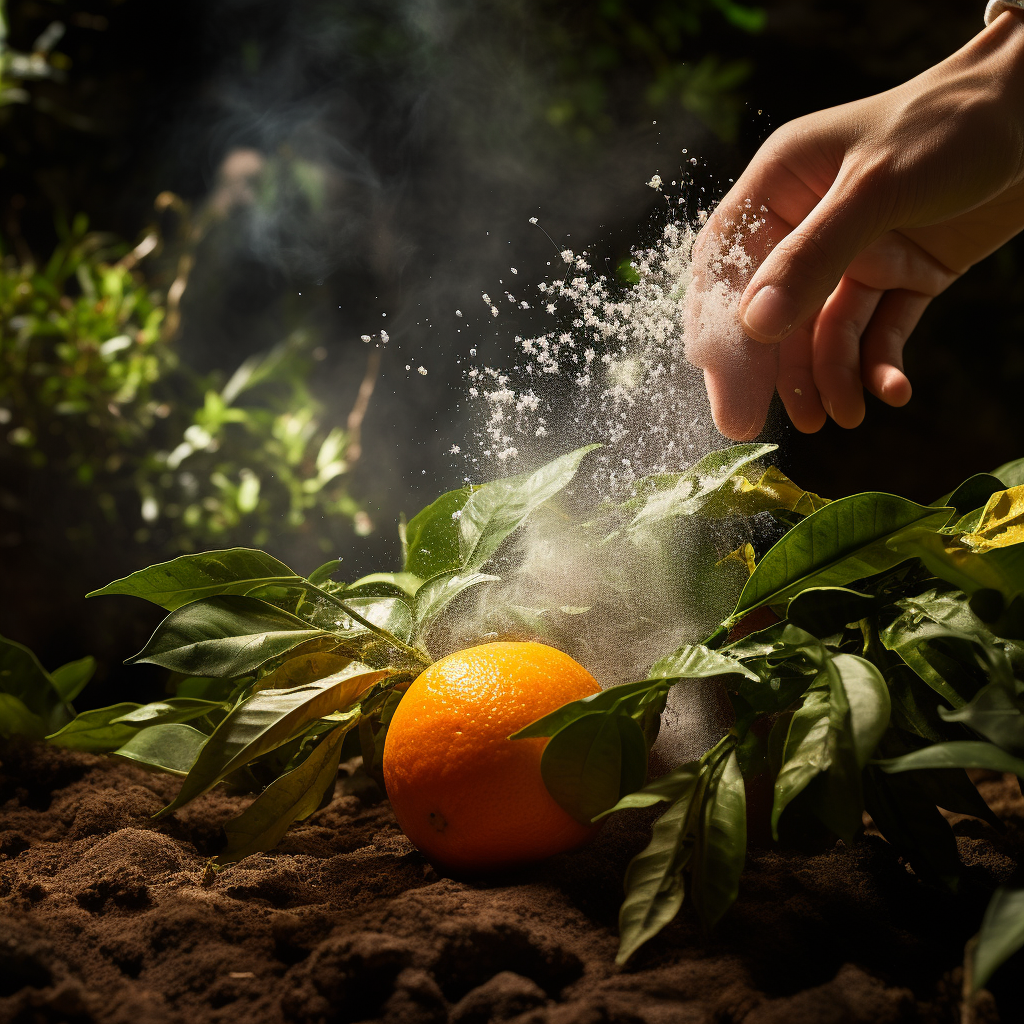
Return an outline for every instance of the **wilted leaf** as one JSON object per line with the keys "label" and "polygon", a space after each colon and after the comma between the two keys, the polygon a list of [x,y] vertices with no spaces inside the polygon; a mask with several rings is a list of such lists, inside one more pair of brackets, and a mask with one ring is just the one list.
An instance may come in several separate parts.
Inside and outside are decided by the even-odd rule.
{"label": "wilted leaf", "polygon": [[358,716],[353,716],[352,723],[338,726],[325,736],[295,768],[274,780],[242,814],[225,823],[224,828],[228,843],[216,860],[220,864],[235,862],[253,853],[274,849],[294,821],[306,818],[317,809],[326,790],[335,781],[345,734]]}
{"label": "wilted leaf", "polygon": [[167,722],[144,728],[113,752],[113,754],[172,775],[185,776],[191,768],[208,738],[207,734],[191,726],[179,723]]}
{"label": "wilted leaf", "polygon": [[545,746],[541,760],[541,772],[548,791],[564,810],[580,822],[589,823],[594,817],[616,804],[622,796],[643,786],[647,768],[647,747],[641,727],[632,717],[612,712],[587,715],[576,719],[557,732]]}
{"label": "wilted leaf", "polygon": [[303,727],[323,716],[346,708],[389,673],[384,671],[361,672],[362,666],[353,665],[335,676],[287,690],[264,690],[253,695],[234,708],[214,731],[174,800],[160,812],[159,817],[168,814],[210,789],[238,768],[287,742],[302,731]]}
{"label": "wilted leaf", "polygon": [[223,550],[183,555],[167,562],[147,567],[91,593],[86,597],[120,594],[140,597],[171,611],[193,602],[219,595],[243,595],[259,586],[275,583],[289,583],[300,579],[291,569],[275,558],[259,550],[244,548],[233,548]]}
{"label": "wilted leaf", "polygon": [[306,622],[263,601],[241,596],[222,596],[187,604],[170,613],[158,627],[144,649],[128,663],[149,662],[188,675],[227,677],[248,673],[306,641],[324,635],[325,631],[313,628]]}
{"label": "wilted leaf", "polygon": [[965,533],[961,540],[977,553],[1021,543],[1024,539],[1024,484],[1005,490],[999,491],[991,495],[985,505],[979,522],[973,533]]}
{"label": "wilted leaf", "polygon": [[911,529],[939,529],[952,514],[948,508],[936,510],[893,495],[875,492],[868,492],[835,501],[804,519],[786,534],[766,553],[745,585],[729,622],[733,624],[749,611],[766,603],[779,604],[812,587],[842,586],[890,568],[911,555],[892,550],[887,544]]}

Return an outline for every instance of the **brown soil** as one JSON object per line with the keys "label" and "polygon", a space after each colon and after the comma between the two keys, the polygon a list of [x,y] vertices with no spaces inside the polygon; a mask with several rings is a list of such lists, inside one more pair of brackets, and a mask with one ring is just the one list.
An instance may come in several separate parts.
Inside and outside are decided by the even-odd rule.
{"label": "brown soil", "polygon": [[[815,853],[757,850],[749,858],[739,901],[710,939],[700,937],[687,910],[624,969],[615,968],[616,918],[624,866],[644,842],[649,818],[619,816],[589,848],[516,875],[469,882],[438,876],[398,830],[386,802],[357,776],[340,779],[333,802],[288,835],[277,853],[252,857],[214,876],[204,866],[221,842],[220,823],[244,806],[244,799],[215,792],[159,824],[149,818],[174,792],[178,782],[109,759],[16,743],[0,753],[0,1021],[143,1024],[387,1022],[391,1024],[485,1024],[497,1020],[531,1024],[873,1024],[960,1022],[962,945],[977,927],[989,888],[1011,869],[1010,850],[1021,841],[1024,805],[1014,784],[995,779],[980,783],[987,798],[1012,825],[1005,837],[968,818],[954,825],[968,870],[966,892],[956,899],[922,887],[877,835]],[[972,1009],[975,1024],[1018,1020],[1014,995],[982,993]]]}

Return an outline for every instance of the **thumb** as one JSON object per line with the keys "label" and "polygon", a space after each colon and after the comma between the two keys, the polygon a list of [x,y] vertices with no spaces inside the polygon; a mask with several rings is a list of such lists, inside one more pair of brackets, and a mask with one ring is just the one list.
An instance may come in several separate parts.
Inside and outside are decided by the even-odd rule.
{"label": "thumb", "polygon": [[852,261],[869,245],[890,228],[879,214],[879,190],[887,189],[883,182],[868,189],[863,182],[840,175],[826,194],[802,222],[776,246],[766,258],[745,289],[739,305],[739,312],[745,331],[757,341],[778,343],[813,317],[836,287]]}

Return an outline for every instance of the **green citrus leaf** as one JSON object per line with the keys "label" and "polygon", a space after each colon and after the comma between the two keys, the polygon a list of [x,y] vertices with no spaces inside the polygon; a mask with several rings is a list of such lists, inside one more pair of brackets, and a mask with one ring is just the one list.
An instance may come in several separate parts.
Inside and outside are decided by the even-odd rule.
{"label": "green citrus leaf", "polygon": [[141,726],[114,722],[122,716],[138,709],[141,705],[134,703],[120,703],[109,707],[83,712],[58,731],[46,737],[48,743],[58,747],[95,752],[109,752],[117,749],[134,736]]}
{"label": "green citrus leaf", "polygon": [[1024,759],[1016,757],[991,743],[983,741],[950,741],[930,746],[895,758],[880,760],[875,763],[884,771],[894,773],[924,769],[943,769],[950,768],[985,769],[1001,772],[1008,772],[1024,779]]}
{"label": "green citrus leaf", "polygon": [[441,572],[456,570],[460,567],[459,532],[459,518],[473,491],[472,487],[464,487],[444,494],[410,520],[405,529],[406,554],[404,568],[406,572],[422,579],[428,579]]}
{"label": "green citrus leaf", "polygon": [[209,737],[202,731],[186,724],[165,721],[144,728],[111,753],[141,765],[174,775],[186,776]]}
{"label": "green citrus leaf", "polygon": [[87,597],[120,594],[140,597],[171,611],[193,602],[219,595],[242,595],[261,585],[292,582],[300,579],[291,569],[275,558],[261,551],[245,548],[233,548],[180,556],[170,561],[147,567],[91,593]]}
{"label": "green citrus leaf", "polygon": [[8,738],[14,735],[20,735],[35,739],[42,739],[46,733],[46,724],[42,718],[28,709],[24,703],[17,697],[8,693],[0,692],[0,737]]}
{"label": "green citrus leaf", "polygon": [[631,716],[611,712],[586,715],[574,720],[556,733],[545,746],[541,760],[541,773],[548,791],[564,810],[580,822],[589,823],[599,814],[616,804],[622,796],[643,786],[647,768],[647,747],[641,726]]}
{"label": "green citrus leaf", "polygon": [[316,810],[329,786],[335,782],[346,731],[359,719],[356,714],[350,723],[340,725],[324,736],[299,765],[273,781],[250,805],[242,814],[224,823],[228,843],[217,859],[217,864],[233,863],[251,854],[274,849],[293,822],[304,819]]}
{"label": "green citrus leaf", "polygon": [[879,603],[876,597],[840,587],[818,587],[803,590],[790,600],[786,614],[790,622],[817,637],[824,638],[842,631],[847,624],[856,622],[872,613]]}
{"label": "green citrus leaf", "polygon": [[158,723],[163,724],[188,722],[218,710],[225,709],[230,705],[219,702],[187,697],[174,697],[167,700],[144,705],[111,720],[112,724],[123,723],[133,725],[150,727]]}
{"label": "green citrus leaf", "polygon": [[734,623],[749,611],[764,604],[780,604],[811,587],[842,586],[892,567],[912,555],[897,552],[887,545],[912,530],[939,529],[953,513],[947,508],[937,510],[891,494],[868,492],[833,501],[797,524],[764,555],[745,585],[729,622]]}
{"label": "green citrus leaf", "polygon": [[226,677],[246,674],[304,642],[325,635],[325,631],[311,627],[309,623],[262,601],[241,596],[220,596],[190,603],[171,612],[158,627],[144,649],[128,663],[148,662],[188,675]]}
{"label": "green citrus leaf", "polygon": [[738,675],[753,681],[760,681],[758,676],[740,662],[718,651],[715,651],[701,645],[685,644],[672,654],[660,659],[649,671],[647,680],[673,680],[691,678],[703,678],[724,675]]}
{"label": "green citrus leaf", "polygon": [[244,700],[217,726],[186,778],[177,797],[157,815],[164,816],[206,792],[237,769],[284,744],[301,733],[306,726],[323,716],[346,709],[372,686],[388,676],[386,671],[368,672],[355,663],[341,672],[322,680],[286,690],[263,690]]}
{"label": "green citrus leaf", "polygon": [[693,761],[679,766],[663,776],[649,782],[641,789],[628,793],[620,798],[615,805],[595,816],[595,821],[622,810],[643,808],[655,805],[660,802],[673,802],[685,794],[695,783],[701,771],[701,762]]}
{"label": "green citrus leaf", "polygon": [[624,707],[624,713],[633,714],[643,705],[656,699],[668,689],[664,680],[644,680],[611,687],[585,698],[568,703],[511,735],[509,739],[522,739],[552,736],[575,720],[597,712],[612,712]]}
{"label": "green citrus leaf", "polygon": [[320,586],[330,582],[333,575],[340,570],[341,562],[341,558],[335,558],[323,564],[308,575],[308,581],[316,586]]}
{"label": "green citrus leaf", "polygon": [[731,750],[715,767],[702,793],[693,854],[690,861],[692,898],[698,917],[705,931],[710,930],[735,901],[746,854],[746,803],[744,783],[735,750]]}
{"label": "green citrus leaf", "polygon": [[75,661],[64,664],[50,673],[53,685],[64,701],[69,703],[76,698],[94,675],[96,664],[95,658],[90,655]]}
{"label": "green citrus leaf", "polygon": [[455,571],[447,571],[425,581],[415,593],[414,616],[417,632],[423,633],[452,601],[470,588],[486,583],[500,581],[499,577],[476,572],[462,573]]}
{"label": "green citrus leaf", "polygon": [[1024,945],[1024,885],[1019,881],[1001,886],[993,894],[985,913],[974,954],[973,990],[976,991],[984,986],[998,967]]}
{"label": "green citrus leaf", "polygon": [[71,718],[64,706],[64,701],[52,677],[42,666],[32,651],[23,645],[0,636],[0,693],[5,693],[18,699],[28,712],[36,716],[44,723],[45,731],[52,732],[64,725]]}
{"label": "green citrus leaf", "polygon": [[491,557],[500,545],[539,506],[553,497],[571,482],[585,456],[601,445],[592,444],[562,456],[532,472],[493,481],[475,489],[469,497],[457,518],[459,554],[458,568],[477,569]]}

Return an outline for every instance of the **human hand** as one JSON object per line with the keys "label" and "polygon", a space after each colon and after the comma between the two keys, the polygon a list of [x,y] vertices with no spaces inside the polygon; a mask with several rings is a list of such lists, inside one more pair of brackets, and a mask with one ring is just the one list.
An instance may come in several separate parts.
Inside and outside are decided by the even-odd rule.
{"label": "human hand", "polygon": [[703,369],[715,423],[723,434],[738,441],[755,437],[763,426],[773,391],[777,389],[794,426],[807,433],[821,429],[827,414],[843,427],[856,427],[865,415],[863,387],[891,406],[905,405],[912,392],[901,361],[904,344],[930,301],[970,267],[1024,228],[1024,17],[1007,11],[951,58],[891,91],[794,120],[771,135],[701,230],[693,249],[693,280],[685,301],[685,342],[688,361]]}

